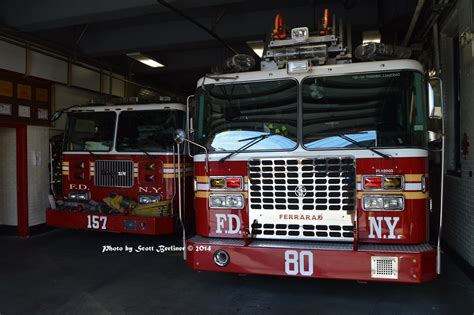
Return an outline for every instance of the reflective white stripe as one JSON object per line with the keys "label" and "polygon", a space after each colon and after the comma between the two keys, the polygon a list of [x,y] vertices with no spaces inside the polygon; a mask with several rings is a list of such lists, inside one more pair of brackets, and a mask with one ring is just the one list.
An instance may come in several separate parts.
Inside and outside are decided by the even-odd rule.
{"label": "reflective white stripe", "polygon": [[[129,155],[136,156],[143,156],[147,155],[145,153],[137,152],[118,152],[114,150],[110,151],[106,151],[108,152],[100,151],[91,151],[94,153],[102,155],[122,155],[131,156]],[[77,151],[68,151],[63,153],[63,155],[90,155],[90,153],[89,152]],[[157,153],[149,152],[149,155],[154,156],[171,156],[173,155],[177,156],[177,154],[176,153],[168,152],[161,152]]]}
{"label": "reflective white stripe", "polygon": [[[242,152],[231,157],[227,161],[246,161],[253,158],[280,158],[283,156],[291,156],[296,158],[303,157],[303,158],[308,157],[315,158],[319,157],[344,156],[351,156],[357,159],[360,158],[373,158],[382,159],[384,158],[369,150],[363,149],[347,149],[325,150],[315,150],[311,151],[303,149],[302,147],[298,147],[296,150],[289,152],[271,152],[267,151],[253,152]],[[428,157],[428,151],[424,149],[405,148],[391,149],[376,148],[377,150],[385,154],[387,154],[395,158],[408,157]],[[209,153],[209,162],[219,161],[223,157],[227,156],[228,152],[226,153]],[[194,155],[194,162],[205,162],[205,154]]]}
{"label": "reflective white stripe", "polygon": [[[164,168],[163,171],[163,173],[168,174],[178,173],[178,169],[168,168]],[[189,168],[183,168],[181,169],[181,173],[191,172],[192,171],[192,167],[187,167]]]}
{"label": "reflective white stripe", "polygon": [[[405,183],[404,186],[405,186],[404,190],[407,191],[420,191],[422,190],[422,186],[421,183]],[[357,183],[357,189],[358,191],[362,191],[362,185],[361,183]]]}
{"label": "reflective white stripe", "polygon": [[69,170],[69,166],[62,166],[62,170]]}
{"label": "reflective white stripe", "polygon": [[408,191],[421,191],[422,189],[422,184],[420,183],[405,183],[405,190]]}
{"label": "reflective white stripe", "polygon": [[134,172],[137,173],[138,173],[138,168],[134,168]]}
{"label": "reflective white stripe", "polygon": [[199,190],[203,190],[205,191],[209,190],[209,184],[197,183],[196,187],[198,191]]}

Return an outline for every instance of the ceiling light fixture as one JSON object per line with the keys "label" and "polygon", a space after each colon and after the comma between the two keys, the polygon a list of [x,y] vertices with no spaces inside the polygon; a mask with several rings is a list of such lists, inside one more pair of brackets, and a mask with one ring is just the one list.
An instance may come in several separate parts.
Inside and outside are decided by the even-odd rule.
{"label": "ceiling light fixture", "polygon": [[261,58],[262,58],[264,49],[264,42],[260,40],[258,41],[248,41],[246,42],[249,47],[255,52],[255,54]]}
{"label": "ceiling light fixture", "polygon": [[148,66],[153,68],[164,67],[164,65],[149,57],[138,52],[134,52],[136,53],[128,53],[126,54],[127,56],[136,60]]}

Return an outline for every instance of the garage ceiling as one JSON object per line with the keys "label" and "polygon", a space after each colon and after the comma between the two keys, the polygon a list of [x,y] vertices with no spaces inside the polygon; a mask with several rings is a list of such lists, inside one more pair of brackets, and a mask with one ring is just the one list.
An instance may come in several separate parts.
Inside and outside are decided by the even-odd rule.
{"label": "garage ceiling", "polygon": [[[41,0],[2,0],[0,4],[0,21],[5,31],[67,51],[74,56],[92,58],[136,80],[185,95],[191,93],[198,78],[209,72],[212,66],[225,60],[231,53],[205,32],[153,0]],[[295,0],[199,0],[169,0],[170,3],[217,33],[239,52],[253,54],[245,42],[251,40],[264,40],[272,28],[275,14],[282,13],[289,27],[308,26],[312,29],[326,7],[334,14],[352,24],[354,45],[361,43],[361,31],[380,29],[384,43],[400,43],[406,33],[417,3],[413,0],[335,0],[331,1]],[[166,66],[162,68],[151,68],[134,61],[125,54],[131,52],[139,52],[149,55]]]}

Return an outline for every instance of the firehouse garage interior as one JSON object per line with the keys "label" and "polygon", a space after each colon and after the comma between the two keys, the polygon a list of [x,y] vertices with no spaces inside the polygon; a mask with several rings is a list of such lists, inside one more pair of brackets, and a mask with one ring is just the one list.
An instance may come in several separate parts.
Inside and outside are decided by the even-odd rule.
{"label": "firehouse garage interior", "polygon": [[[472,0],[204,0],[200,1],[108,0],[0,0],[0,314],[45,313],[158,313],[232,314],[236,313],[427,314],[472,314],[474,310],[474,178],[474,157],[470,143],[474,137],[474,5]],[[317,150],[339,147],[341,174],[347,172],[354,197],[344,209],[350,225],[324,225],[324,217],[334,208],[309,201],[309,215],[293,217],[291,199],[306,209],[314,186],[293,186],[288,201],[276,201],[275,210],[289,208],[279,214],[280,219],[321,220],[302,224],[304,238],[286,221],[289,231],[259,230],[263,224],[241,221],[241,213],[256,212],[261,198],[246,201],[246,196],[260,196],[257,190],[260,160],[247,161],[251,151],[254,158],[276,157],[274,170],[278,179],[278,161],[288,161],[288,177],[306,178],[305,163],[334,163]],[[232,127],[235,136],[227,139],[222,132],[206,145],[206,134]],[[272,144],[288,145],[283,154],[262,154]],[[332,133],[332,137],[309,143],[297,140],[310,135],[319,140],[318,132]],[[184,250],[180,217],[185,224],[189,250]],[[383,135],[408,127],[408,133],[389,139]],[[379,114],[399,124],[387,126],[372,116]],[[253,127],[267,115],[281,120]],[[188,145],[196,159],[176,153]],[[212,198],[212,187],[233,192]],[[201,148],[189,143],[187,137],[208,149],[208,157]],[[238,134],[253,123],[250,131],[239,141]],[[196,90],[198,80],[206,75],[206,85]],[[238,233],[233,241],[216,235]],[[342,117],[345,104],[355,110]],[[146,187],[130,188],[135,183],[153,183]],[[234,152],[247,142],[248,152]],[[130,178],[130,185],[120,182],[119,176]],[[311,73],[324,78],[304,80]],[[175,129],[186,130],[173,140]],[[368,74],[384,67],[383,75]],[[383,102],[386,109],[372,111]],[[396,100],[399,94],[405,98],[399,105]],[[218,212],[227,205],[236,209]],[[398,188],[397,195],[390,194],[390,188]],[[244,161],[241,173],[237,161]],[[255,93],[249,101],[244,94]],[[245,83],[260,78],[261,83]]]}

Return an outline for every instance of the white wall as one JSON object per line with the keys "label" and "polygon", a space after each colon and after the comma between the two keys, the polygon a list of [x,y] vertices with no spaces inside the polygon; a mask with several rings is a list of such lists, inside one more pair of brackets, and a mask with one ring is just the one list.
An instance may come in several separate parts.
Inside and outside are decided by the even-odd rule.
{"label": "white wall", "polygon": [[29,225],[32,226],[45,223],[45,210],[49,204],[48,200],[49,188],[49,173],[48,169],[49,157],[49,127],[33,126],[27,126],[27,147],[28,155],[27,159],[28,167],[28,211]]}
{"label": "white wall", "polygon": [[[55,84],[53,89],[53,93],[55,108],[55,110],[63,109],[73,105],[84,104],[89,104],[90,100],[99,98],[99,94],[92,92],[80,89],[59,84]],[[54,129],[63,130],[65,125],[66,119],[66,115],[64,115],[54,123]]]}
{"label": "white wall", "polygon": [[[65,57],[47,52],[37,49],[30,51],[29,55],[30,75],[55,82],[59,83],[68,84],[93,91],[100,91],[102,82],[102,91],[107,94],[111,92],[115,96],[124,97],[125,89],[124,77],[120,75],[106,71],[103,72],[98,68],[83,64],[73,64],[69,67]],[[26,73],[26,61],[27,51],[23,43],[14,44],[0,40],[0,69],[3,69],[23,74]],[[112,81],[112,88],[108,85]],[[72,79],[68,83],[68,77]]]}
{"label": "white wall", "polygon": [[[460,130],[461,136],[466,133],[471,144],[468,156],[461,158],[461,176],[446,175],[445,201],[443,239],[462,257],[474,267],[474,174],[474,152],[473,148],[474,142],[474,92],[473,84],[474,76],[474,42],[460,48]],[[454,158],[454,110],[453,106],[457,91],[455,91],[453,84],[454,79],[452,41],[456,34],[460,34],[469,29],[472,16],[472,0],[458,0],[451,16],[442,27],[441,46],[441,63],[442,77],[444,82],[446,107],[447,141],[447,168],[452,169],[455,163]]]}
{"label": "white wall", "polygon": [[[98,93],[102,86],[102,91],[107,94],[111,92],[115,96],[124,97],[124,82],[116,78],[125,78],[110,72],[101,73],[100,69],[94,68],[84,65],[73,65],[69,67],[67,62],[56,55],[51,56],[43,51],[30,51],[30,75],[55,82],[52,92],[52,101],[56,110],[79,104],[88,104],[90,100],[100,98]],[[64,129],[65,121],[65,115],[53,125],[54,131],[48,127],[28,126],[27,131],[28,195],[28,205],[29,225],[32,226],[45,223],[45,210],[48,206],[49,184],[49,173],[48,169],[49,157],[49,137]],[[9,128],[0,129],[0,190],[0,225],[17,225],[17,189],[16,166],[16,138],[15,129]],[[17,45],[0,40],[0,68],[22,74],[26,74],[26,59],[27,53],[25,47],[21,43]]]}
{"label": "white wall", "polygon": [[11,71],[20,73],[24,73],[26,68],[26,51],[24,48],[14,45],[8,43],[0,40],[0,69],[3,69]]}
{"label": "white wall", "polygon": [[16,164],[16,130],[13,128],[0,128],[0,162],[1,160],[0,169],[0,225],[11,225],[15,226],[18,224],[17,209],[17,187]]}
{"label": "white wall", "polygon": [[31,67],[30,71],[31,75],[37,77],[57,82],[67,83],[68,75],[68,66],[67,62],[52,57],[38,52],[31,52]]}
{"label": "white wall", "polygon": [[[45,223],[45,210],[49,205],[48,197],[49,193],[49,173],[48,169],[49,157],[49,138],[51,131],[49,127],[32,126],[28,126],[27,131],[28,165],[28,202],[29,224],[31,226]],[[89,103],[90,99],[98,98],[98,94],[80,89],[57,84],[54,85],[53,92],[53,97],[56,105],[56,109],[61,109],[72,105]],[[65,115],[55,122],[54,129],[58,131],[64,129],[65,119]]]}

